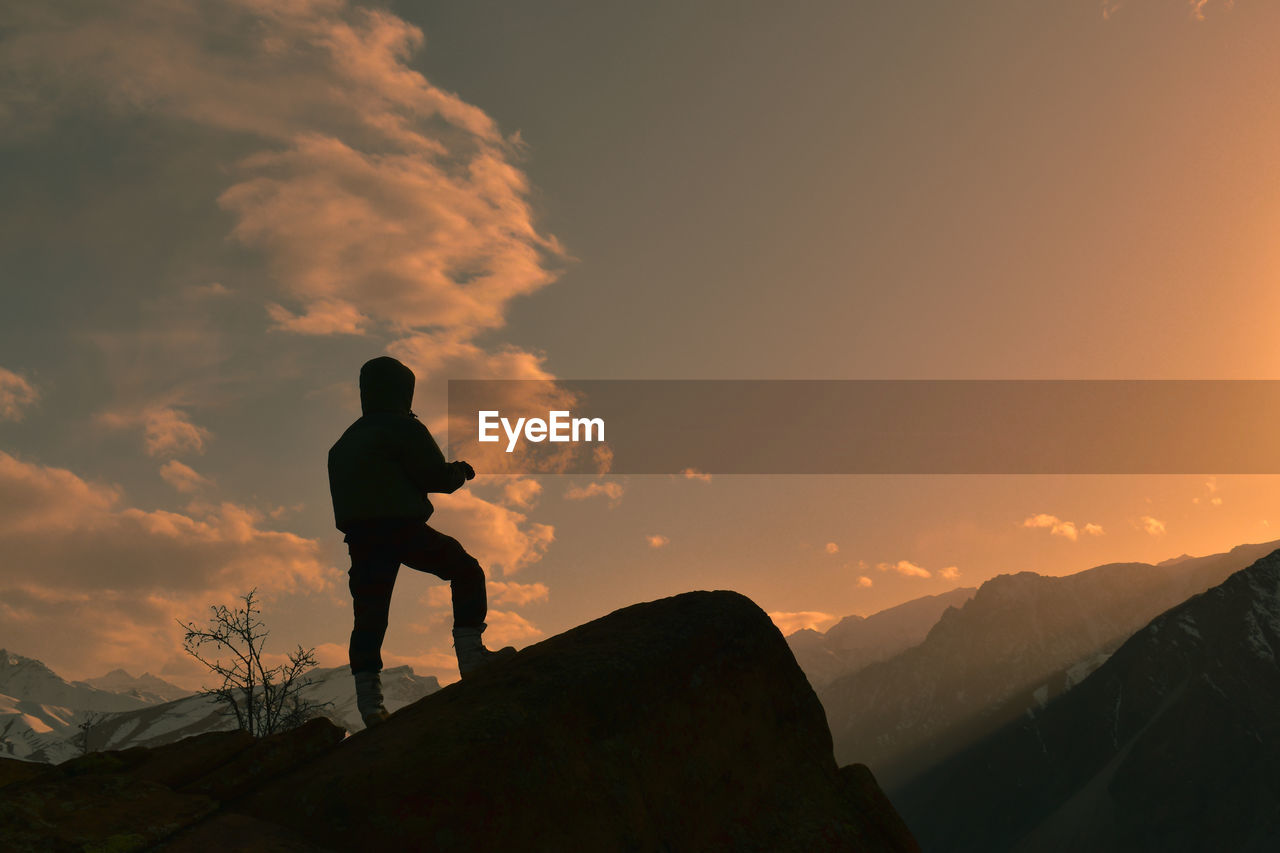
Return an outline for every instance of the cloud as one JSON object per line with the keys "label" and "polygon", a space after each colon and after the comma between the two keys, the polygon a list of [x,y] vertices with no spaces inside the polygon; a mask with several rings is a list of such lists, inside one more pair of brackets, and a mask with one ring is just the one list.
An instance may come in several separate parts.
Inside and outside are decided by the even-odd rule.
{"label": "cloud", "polygon": [[1206,494],[1202,497],[1198,496],[1192,498],[1192,502],[1199,505],[1202,501],[1212,506],[1221,506],[1223,502],[1222,497],[1217,494],[1218,489],[1216,478],[1210,477],[1205,483]]}
{"label": "cloud", "polygon": [[[1062,520],[1053,515],[1042,513],[1024,519],[1022,526],[1026,528],[1047,528],[1051,535],[1060,536],[1071,541],[1077,541],[1081,530],[1074,522]],[[1083,532],[1088,535],[1095,536],[1103,535],[1104,531],[1101,526],[1093,523],[1086,523],[1083,527]]]}
{"label": "cloud", "polygon": [[702,472],[692,468],[687,468],[680,471],[684,478],[695,480],[702,482],[709,482],[713,479],[711,474]]}
{"label": "cloud", "polygon": [[864,588],[870,588],[875,584],[871,577],[864,576],[857,577],[857,586]]}
{"label": "cloud", "polygon": [[492,603],[522,606],[531,603],[546,601],[550,595],[547,585],[540,583],[524,584],[512,582],[488,581],[487,588],[489,597]]}
{"label": "cloud", "polygon": [[[1205,21],[1205,15],[1204,10],[1209,4],[1211,0],[1189,0],[1189,4],[1191,8],[1191,16],[1193,20],[1200,21]],[[1234,0],[1225,0],[1222,4],[1223,9],[1229,11],[1234,7]]]}
{"label": "cloud", "polygon": [[1142,516],[1139,521],[1139,526],[1148,534],[1152,536],[1159,536],[1166,534],[1166,527],[1164,522],[1151,516]]}
{"label": "cloud", "polygon": [[514,645],[523,646],[534,640],[544,636],[544,632],[516,612],[490,609],[486,618],[487,629],[484,635],[484,641],[487,648],[496,649],[506,645]]}
{"label": "cloud", "polygon": [[54,667],[83,673],[133,660],[153,669],[171,665],[179,672],[192,672],[179,660],[181,634],[173,619],[200,619],[211,603],[229,603],[238,595],[257,585],[267,602],[277,595],[330,589],[341,573],[321,561],[317,542],[290,533],[265,529],[261,513],[230,503],[191,507],[185,514],[125,506],[122,491],[114,485],[89,482],[67,470],[31,463],[0,451],[0,548],[7,557],[0,575],[0,632],[13,647],[27,649]]}
{"label": "cloud", "polygon": [[944,579],[953,580],[959,577],[960,573],[956,566],[948,566],[938,570],[938,576]]}
{"label": "cloud", "polygon": [[530,507],[542,492],[542,484],[537,480],[525,478],[511,480],[503,485],[503,499],[511,505],[521,507]]}
{"label": "cloud", "polygon": [[803,629],[821,630],[828,626],[837,618],[831,614],[815,611],[802,611],[800,612],[770,612],[768,616],[783,635],[787,636]]}
{"label": "cloud", "polygon": [[110,428],[123,428],[142,426],[144,431],[144,444],[147,454],[151,456],[175,455],[188,452],[203,453],[206,441],[212,436],[208,429],[193,424],[185,413],[174,408],[158,406],[135,411],[120,411],[99,413],[96,418],[99,423]]}
{"label": "cloud", "polygon": [[1051,534],[1063,537],[1075,542],[1078,537],[1078,532],[1074,522],[1060,520],[1057,516],[1041,513],[1034,516],[1029,517],[1023,521],[1023,527],[1030,528],[1048,528]]}
{"label": "cloud", "polygon": [[[486,584],[487,595],[490,603],[518,606],[546,601],[549,596],[549,589],[545,584],[539,583],[524,584],[510,581],[497,581],[489,580]],[[420,600],[428,606],[434,608],[451,608],[452,603],[450,586],[446,584],[431,586]]]}
{"label": "cloud", "polygon": [[660,534],[650,534],[645,537],[647,543],[650,548],[659,549],[664,547],[669,544],[670,541],[668,537]]}
{"label": "cloud", "polygon": [[[1202,21],[1206,19],[1205,10],[1210,4],[1210,0],[1187,0],[1191,19],[1195,21]],[[1126,5],[1124,0],[1101,0],[1100,6],[1103,20],[1109,20]],[[1234,8],[1234,0],[1225,0],[1221,5],[1224,10],[1229,11]]]}
{"label": "cloud", "polygon": [[825,552],[828,554],[834,554],[838,553],[839,549],[838,545],[834,542],[828,542],[825,546]]}
{"label": "cloud", "polygon": [[885,562],[877,564],[877,568],[882,571],[887,571],[891,570],[908,577],[931,578],[931,573],[927,570],[906,560],[900,560],[895,563]]}
{"label": "cloud", "polygon": [[424,33],[390,12],[341,0],[169,2],[162,0],[55,1],[16,8],[7,18],[0,65],[10,84],[0,89],[0,112],[27,135],[51,128],[53,116],[92,103],[126,117],[197,125],[212,139],[223,133],[227,149],[252,152],[230,163],[207,164],[231,175],[216,203],[232,218],[231,239],[262,254],[271,275],[258,297],[276,330],[307,335],[375,334],[416,341],[417,349],[467,346],[478,333],[502,327],[510,301],[549,285],[570,258],[554,236],[542,232],[534,222],[528,179],[520,166],[525,150],[518,133],[506,135],[485,111],[434,85],[415,68]]}
{"label": "cloud", "polygon": [[20,421],[39,398],[36,388],[22,376],[12,371],[0,367],[0,421]]}
{"label": "cloud", "polygon": [[[455,331],[415,334],[392,343],[386,350],[413,370],[418,378],[414,405],[418,410],[439,413],[425,422],[435,435],[475,435],[475,423],[450,424],[448,414],[448,380],[483,379],[515,380],[503,384],[485,400],[504,413],[544,413],[554,410],[573,410],[576,396],[556,383],[553,376],[543,366],[544,356],[508,346],[486,351]],[[467,442],[451,438],[449,444],[459,458],[466,458],[480,474],[524,474],[528,469],[516,468],[516,456],[505,452],[504,442],[487,443]],[[591,445],[555,444],[545,442],[523,452],[524,461],[536,460],[540,471],[551,472],[563,471]]]}
{"label": "cloud", "polygon": [[163,479],[179,492],[190,493],[207,486],[212,482],[188,466],[176,460],[169,460],[160,469],[160,474]]}
{"label": "cloud", "polygon": [[462,490],[451,495],[432,495],[436,510],[431,521],[432,526],[458,539],[468,551],[476,557],[487,570],[496,570],[505,575],[514,574],[524,567],[541,559],[554,538],[554,527],[530,521],[525,515],[515,510],[481,499],[470,491]]}
{"label": "cloud", "polygon": [[622,484],[612,481],[607,482],[592,482],[583,486],[574,486],[567,490],[564,495],[565,499],[574,501],[585,500],[595,497],[605,497],[609,500],[610,506],[615,506],[620,501],[624,491]]}

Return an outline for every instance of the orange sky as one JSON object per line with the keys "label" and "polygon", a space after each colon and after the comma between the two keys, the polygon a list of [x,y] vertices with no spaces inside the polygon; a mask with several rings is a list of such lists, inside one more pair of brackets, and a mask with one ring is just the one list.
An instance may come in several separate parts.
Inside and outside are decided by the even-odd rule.
{"label": "orange sky", "polygon": [[[0,328],[0,645],[81,678],[121,666],[194,686],[200,672],[183,658],[176,623],[258,585],[277,647],[316,646],[325,665],[344,663],[348,618],[345,555],[328,507],[324,452],[356,414],[355,375],[364,359],[390,352],[417,370],[423,419],[442,411],[448,378],[1275,378],[1280,166],[1274,52],[1280,6],[1231,2],[979,3],[648,4],[388,4],[367,8],[347,0],[55,3],[6,11],[0,25],[0,253],[5,302]],[[700,587],[741,589],[788,627],[879,609],[1006,571],[1070,572],[1113,560],[1156,560],[1271,539],[1280,514],[1274,477],[1171,477],[482,478],[438,507],[437,526],[466,542],[490,570],[491,641],[524,645],[628,603]],[[454,678],[440,582],[405,572],[394,603],[387,661]]]}

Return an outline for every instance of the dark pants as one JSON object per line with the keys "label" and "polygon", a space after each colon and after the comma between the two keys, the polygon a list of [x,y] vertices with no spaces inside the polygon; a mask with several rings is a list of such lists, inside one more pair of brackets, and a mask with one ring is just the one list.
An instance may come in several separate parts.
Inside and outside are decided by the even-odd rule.
{"label": "dark pants", "polygon": [[354,608],[354,624],[349,647],[351,672],[381,672],[383,665],[380,651],[387,628],[390,600],[400,565],[432,574],[450,582],[455,627],[477,627],[485,622],[487,607],[484,572],[477,560],[465,551],[459,542],[421,522],[379,522],[364,524],[348,533],[345,539],[353,562],[348,577]]}

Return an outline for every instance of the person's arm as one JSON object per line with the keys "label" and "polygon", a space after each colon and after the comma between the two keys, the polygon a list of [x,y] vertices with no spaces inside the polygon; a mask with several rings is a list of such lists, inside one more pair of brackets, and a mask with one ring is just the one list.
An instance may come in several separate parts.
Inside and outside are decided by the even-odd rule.
{"label": "person's arm", "polygon": [[415,418],[411,420],[405,432],[401,460],[412,482],[424,493],[452,493],[462,486],[467,479],[470,466],[459,462],[447,463],[436,441],[424,424]]}

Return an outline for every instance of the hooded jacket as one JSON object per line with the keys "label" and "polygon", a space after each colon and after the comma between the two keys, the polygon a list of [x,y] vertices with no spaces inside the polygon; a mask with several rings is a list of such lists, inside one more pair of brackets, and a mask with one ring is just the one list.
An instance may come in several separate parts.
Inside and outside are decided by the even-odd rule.
{"label": "hooded jacket", "polygon": [[411,411],[415,377],[411,369],[392,357],[380,357],[363,364],[360,374],[361,417],[348,428],[328,452],[328,473],[336,526],[346,534],[366,521],[427,521],[433,511],[428,492],[453,493],[465,482],[465,474],[459,463],[448,463],[431,433]]}

